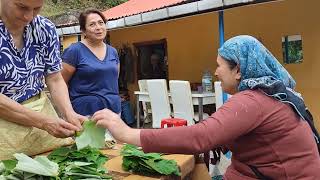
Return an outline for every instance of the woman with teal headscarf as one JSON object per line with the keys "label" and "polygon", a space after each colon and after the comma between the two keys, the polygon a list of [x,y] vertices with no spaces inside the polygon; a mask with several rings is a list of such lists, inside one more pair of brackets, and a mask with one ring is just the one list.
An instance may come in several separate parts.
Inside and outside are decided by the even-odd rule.
{"label": "woman with teal headscarf", "polygon": [[312,117],[305,106],[300,94],[294,91],[295,83],[293,79],[272,54],[257,40],[251,36],[243,35],[229,39],[218,51],[216,75],[221,82],[222,89],[233,96],[206,120],[192,126],[161,129],[132,129],[124,124],[118,115],[106,110],[99,111],[94,114],[93,119],[101,126],[109,129],[113,136],[120,141],[141,146],[145,152],[179,153],[184,154],[198,154],[223,145],[232,151],[232,162],[224,175],[225,179],[245,180],[249,179],[320,179],[320,159],[317,147],[319,136],[313,124]]}
{"label": "woman with teal headscarf", "polygon": [[258,40],[250,36],[243,35],[232,38],[228,41],[218,50],[218,54],[226,60],[235,63],[240,66],[241,80],[238,89],[242,91],[249,89],[261,89],[266,95],[282,102],[290,104],[293,109],[302,119],[307,121],[313,131],[315,140],[319,148],[319,135],[314,125],[313,118],[311,114],[305,105],[300,93],[294,92],[294,89],[296,84],[294,80],[288,72],[269,51],[269,50],[262,45]]}

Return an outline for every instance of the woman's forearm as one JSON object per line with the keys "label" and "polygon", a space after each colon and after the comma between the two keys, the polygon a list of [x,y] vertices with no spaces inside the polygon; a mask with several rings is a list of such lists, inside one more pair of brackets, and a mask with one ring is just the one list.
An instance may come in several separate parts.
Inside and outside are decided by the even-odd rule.
{"label": "woman's forearm", "polygon": [[145,129],[141,130],[141,136],[140,134],[141,141],[141,145],[144,151],[147,152],[173,153],[186,154],[195,154],[203,152],[209,150],[214,146],[214,142],[210,141],[212,137],[209,137],[210,132],[208,130],[205,126],[207,126],[199,122],[199,124],[191,126],[178,127],[162,129]]}
{"label": "woman's forearm", "polygon": [[43,115],[40,113],[38,113],[29,109],[14,101],[6,96],[2,94],[0,94],[0,117],[1,119],[16,123],[21,125],[30,126],[36,127],[42,129],[44,123],[47,118]]}
{"label": "woman's forearm", "polygon": [[46,83],[50,92],[50,94],[52,98],[53,103],[56,105],[59,111],[63,117],[66,117],[68,112],[73,112],[73,110],[72,106],[70,102],[67,86],[61,75],[61,73],[53,73],[55,74],[48,75],[46,78]]}

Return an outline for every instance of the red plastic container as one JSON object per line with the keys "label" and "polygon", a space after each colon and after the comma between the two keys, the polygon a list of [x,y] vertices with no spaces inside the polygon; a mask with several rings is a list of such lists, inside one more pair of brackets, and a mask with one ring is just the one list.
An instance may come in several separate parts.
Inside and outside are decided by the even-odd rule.
{"label": "red plastic container", "polygon": [[170,118],[166,119],[163,119],[161,122],[161,128],[165,128],[165,124],[168,127],[174,127],[183,126],[187,126],[187,120],[176,118]]}

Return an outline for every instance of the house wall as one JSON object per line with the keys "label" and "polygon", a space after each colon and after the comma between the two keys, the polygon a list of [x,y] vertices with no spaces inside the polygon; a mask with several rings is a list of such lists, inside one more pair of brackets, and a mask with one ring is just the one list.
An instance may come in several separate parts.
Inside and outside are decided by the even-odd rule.
{"label": "house wall", "polygon": [[[195,16],[191,18],[185,18],[174,21],[169,21],[136,27],[112,31],[110,32],[112,46],[121,46],[122,43],[128,43],[130,44],[138,42],[166,39],[167,41],[167,46],[169,66],[169,75],[170,79],[186,79],[195,82],[201,81],[201,74],[207,67],[213,72],[215,67],[216,50],[218,47],[218,31],[215,26],[218,22],[218,18],[216,14],[207,15]],[[211,23],[206,23],[203,19],[209,20],[210,18]]]}
{"label": "house wall", "polygon": [[[213,72],[216,66],[215,60],[216,58],[216,50],[218,47],[218,30],[216,25],[218,22],[218,17],[216,13],[197,16],[190,18],[184,18],[173,21],[168,21],[135,27],[110,31],[110,38],[112,46],[119,47],[124,43],[132,44],[133,43],[156,40],[166,39],[167,43],[168,63],[169,61],[168,69],[169,79],[173,79],[188,80],[192,82],[201,82],[202,74],[203,71],[208,68]],[[131,99],[131,104],[135,105],[135,97],[132,92],[139,89],[137,82],[132,84],[128,84],[128,87]],[[203,20],[210,20],[210,23],[207,22]]]}
{"label": "house wall", "polygon": [[62,41],[63,49],[65,49],[73,43],[77,42],[78,40],[78,36],[76,35],[73,35],[69,36],[64,36]]}
{"label": "house wall", "polygon": [[300,34],[302,37],[304,62],[300,64],[286,64],[284,66],[290,73],[297,82],[296,90],[302,94],[306,104],[314,115],[318,129],[320,129],[320,110],[319,106],[320,98],[320,85],[319,80],[320,58],[320,23],[316,23],[318,18],[320,18],[320,13],[318,9],[320,6],[320,1],[316,0],[303,1],[297,0],[288,0],[278,2],[232,9],[225,12],[225,21],[226,37],[231,37],[238,34],[251,34],[259,38],[281,63],[283,63],[281,37],[287,35],[291,35]]}

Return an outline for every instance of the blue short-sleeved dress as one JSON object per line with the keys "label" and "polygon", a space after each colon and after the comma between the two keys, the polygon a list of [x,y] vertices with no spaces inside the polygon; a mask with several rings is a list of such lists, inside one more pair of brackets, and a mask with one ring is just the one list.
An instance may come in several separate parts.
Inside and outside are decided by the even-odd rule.
{"label": "blue short-sleeved dress", "polygon": [[0,93],[20,103],[28,99],[33,96],[37,95],[44,89],[43,77],[49,74],[59,72],[61,69],[61,64],[59,39],[54,24],[47,19],[41,16],[36,16],[24,29],[23,37],[24,47],[19,51],[15,45],[12,37],[2,21],[0,19]]}
{"label": "blue short-sleeved dress", "polygon": [[77,42],[69,46],[64,52],[62,56],[63,62],[64,62],[76,68],[75,72],[69,81],[68,85],[71,102],[73,107],[76,112],[82,115],[93,115],[96,111],[107,108],[116,113],[120,113],[121,109],[121,101],[118,88],[118,70],[119,58],[116,49],[111,46],[107,45],[106,51],[107,51],[105,58],[103,60],[99,60],[92,52],[92,51],[81,42]]}

